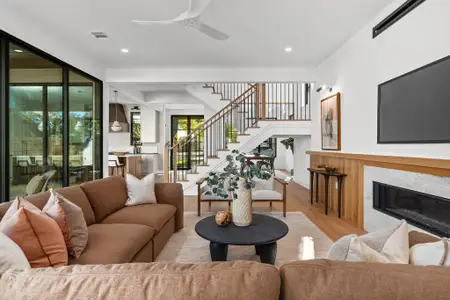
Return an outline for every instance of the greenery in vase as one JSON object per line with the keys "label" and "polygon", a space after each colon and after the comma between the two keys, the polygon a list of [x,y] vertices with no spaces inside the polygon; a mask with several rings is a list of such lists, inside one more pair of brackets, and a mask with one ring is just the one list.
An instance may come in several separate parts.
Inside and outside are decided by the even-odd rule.
{"label": "greenery in vase", "polygon": [[[208,196],[213,194],[224,199],[228,198],[229,193],[233,195],[233,200],[236,200],[238,196],[236,192],[238,188],[240,179],[245,179],[244,186],[247,190],[255,187],[254,178],[257,178],[267,180],[272,177],[273,171],[268,166],[264,165],[259,169],[253,164],[247,164],[244,154],[241,153],[237,150],[233,150],[231,155],[226,156],[227,166],[220,172],[210,172],[208,177],[205,178],[208,186],[210,189],[206,193]],[[227,188],[227,183],[229,183]]]}

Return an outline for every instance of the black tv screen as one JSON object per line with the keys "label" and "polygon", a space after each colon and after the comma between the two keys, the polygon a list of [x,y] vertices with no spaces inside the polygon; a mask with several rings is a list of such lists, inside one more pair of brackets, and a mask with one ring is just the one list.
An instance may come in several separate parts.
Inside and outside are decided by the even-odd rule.
{"label": "black tv screen", "polygon": [[450,56],[421,68],[379,85],[378,92],[378,143],[450,143]]}

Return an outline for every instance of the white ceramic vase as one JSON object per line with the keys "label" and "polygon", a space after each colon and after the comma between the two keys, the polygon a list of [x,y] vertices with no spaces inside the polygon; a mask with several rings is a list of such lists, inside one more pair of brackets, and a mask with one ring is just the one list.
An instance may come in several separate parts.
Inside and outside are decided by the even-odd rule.
{"label": "white ceramic vase", "polygon": [[252,223],[252,207],[251,190],[245,188],[245,180],[241,179],[238,183],[238,188],[236,192],[237,194],[237,199],[234,199],[232,203],[232,219],[234,224],[241,227],[248,226]]}

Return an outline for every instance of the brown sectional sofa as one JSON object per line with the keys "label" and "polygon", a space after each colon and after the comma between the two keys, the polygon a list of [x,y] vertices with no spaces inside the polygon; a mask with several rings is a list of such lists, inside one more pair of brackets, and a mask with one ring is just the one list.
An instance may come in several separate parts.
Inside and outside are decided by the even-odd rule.
{"label": "brown sectional sofa", "polygon": [[[0,276],[0,300],[13,299],[41,300],[80,299],[112,300],[127,299],[139,300],[156,299],[181,300],[187,299],[256,300],[345,300],[385,300],[397,299],[420,300],[441,300],[450,298],[450,269],[441,267],[419,267],[408,265],[361,263],[321,260],[312,260],[288,263],[279,270],[273,266],[249,261],[240,261],[191,265],[157,263],[145,264],[95,265],[76,265],[67,267],[8,271]],[[411,232],[410,237],[411,246],[418,243],[430,242],[438,240],[428,235]]]}
{"label": "brown sectional sofa", "polygon": [[[155,184],[155,192],[158,204],[148,204],[126,207],[127,193],[126,183],[123,177],[116,176],[86,183],[81,186],[62,188],[55,191],[82,208],[88,228],[88,243],[82,255],[77,259],[69,256],[69,264],[117,264],[133,262],[152,262],[162,250],[173,233],[183,227],[184,199],[181,184]],[[49,197],[49,192],[45,192],[25,198],[42,210]],[[5,213],[12,202],[0,204],[0,219]]]}

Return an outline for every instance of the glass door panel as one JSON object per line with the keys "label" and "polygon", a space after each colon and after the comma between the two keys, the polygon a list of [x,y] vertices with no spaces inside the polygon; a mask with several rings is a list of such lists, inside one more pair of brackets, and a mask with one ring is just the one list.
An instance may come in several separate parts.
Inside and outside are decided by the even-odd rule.
{"label": "glass door panel", "polygon": [[48,156],[47,165],[50,170],[56,170],[55,177],[52,187],[62,187],[63,183],[63,123],[62,100],[63,91],[61,86],[47,86],[47,109],[48,113],[47,132],[46,138],[48,145]]}
{"label": "glass door panel", "polygon": [[69,184],[74,185],[100,178],[101,174],[101,138],[100,125],[101,113],[100,106],[101,92],[100,85],[95,82],[76,73],[71,71],[69,74],[69,170]]}
{"label": "glass door panel", "polygon": [[[48,140],[50,127],[49,118],[50,111],[55,110],[61,111],[62,99],[62,67],[35,54],[27,49],[11,43],[9,47],[10,67],[9,74],[10,78],[9,87],[10,92],[9,103],[9,162],[10,166],[9,173],[9,198],[12,199],[17,196],[24,196],[38,193],[59,184],[58,176],[62,171],[57,163],[49,155],[49,146],[58,141]],[[52,91],[51,86],[59,90]]]}
{"label": "glass door panel", "polygon": [[[202,135],[199,139],[192,139],[189,143],[187,142],[190,138],[193,132],[203,125],[204,121],[204,116],[172,116],[171,129],[171,139],[173,144],[174,139],[176,139],[181,147],[178,149],[177,164],[178,169],[183,170],[190,170],[193,162],[197,163],[203,159],[203,139]],[[174,157],[172,153],[170,157]],[[170,162],[173,162],[172,158]]]}

